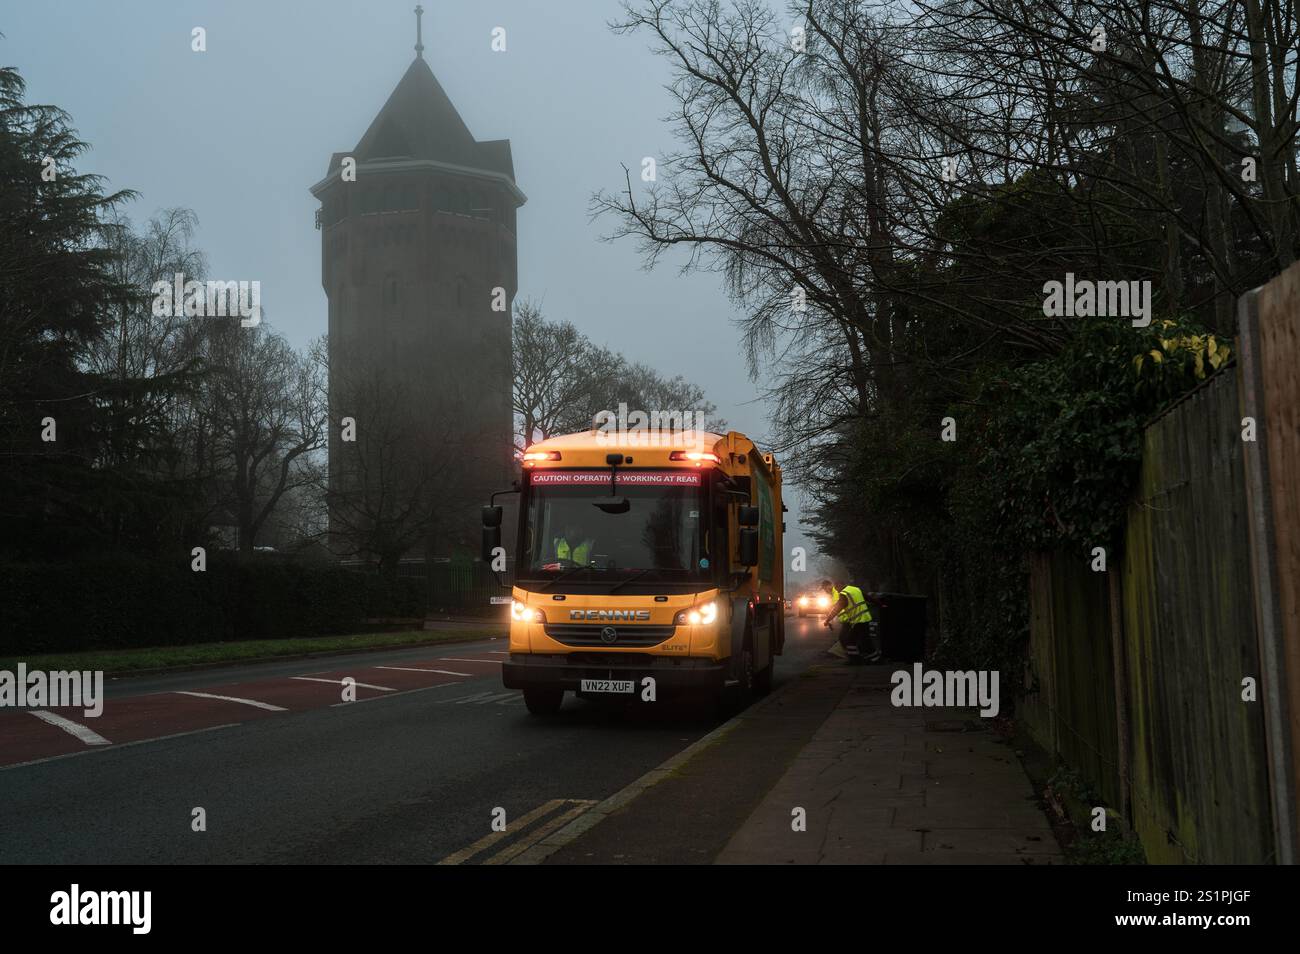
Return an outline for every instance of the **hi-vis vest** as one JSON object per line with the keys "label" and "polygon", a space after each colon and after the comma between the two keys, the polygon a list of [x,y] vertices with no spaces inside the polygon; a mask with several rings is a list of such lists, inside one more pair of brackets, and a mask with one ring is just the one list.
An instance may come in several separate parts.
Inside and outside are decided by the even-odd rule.
{"label": "hi-vis vest", "polygon": [[589,538],[572,547],[564,537],[555,539],[555,550],[557,559],[567,559],[573,562],[585,565],[588,563],[592,542]]}
{"label": "hi-vis vest", "polygon": [[860,588],[850,584],[839,590],[832,589],[832,604],[838,601],[841,595],[848,596],[849,606],[840,612],[838,618],[842,623],[851,624],[871,621],[872,617],[866,599]]}

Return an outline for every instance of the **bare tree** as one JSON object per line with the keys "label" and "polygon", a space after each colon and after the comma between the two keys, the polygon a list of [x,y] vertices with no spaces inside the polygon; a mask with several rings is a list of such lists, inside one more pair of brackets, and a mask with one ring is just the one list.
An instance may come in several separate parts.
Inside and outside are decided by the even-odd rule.
{"label": "bare tree", "polygon": [[[1054,354],[1080,332],[1080,323],[1043,315],[1043,284],[1068,272],[1153,281],[1164,313],[1193,311],[1213,328],[1230,332],[1232,299],[1293,259],[1295,251],[1296,16],[1293,6],[1230,0],[1104,0],[1100,3],[963,0],[915,4],[884,0],[797,0],[784,18],[762,0],[640,0],[627,6],[616,31],[642,33],[671,65],[672,124],[679,147],[659,161],[659,182],[645,187],[625,170],[620,190],[595,195],[592,210],[614,223],[610,238],[636,238],[650,265],[682,249],[686,268],[719,271],[743,313],[744,349],[772,404],[788,474],[831,509],[855,499],[854,455],[865,433],[884,460],[949,403],[969,400],[972,377],[992,359],[1010,366]],[[845,532],[891,536],[889,527],[864,517]],[[932,459],[899,455],[897,480]],[[879,549],[896,550],[896,537],[878,540]]]}
{"label": "bare tree", "polygon": [[164,314],[155,314],[152,304],[154,282],[161,280],[171,283],[176,272],[196,281],[202,279],[206,270],[204,253],[193,244],[198,221],[192,209],[171,208],[162,210],[147,221],[141,233],[133,229],[130,219],[120,212],[114,216],[112,270],[117,281],[134,293],[115,302],[113,330],[95,341],[87,357],[88,367],[99,375],[124,381],[133,378],[162,377],[182,370],[192,361],[192,337],[186,328],[191,322],[177,309],[166,309]]}
{"label": "bare tree", "polygon": [[716,405],[706,400],[703,389],[678,375],[668,379],[644,363],[631,363],[618,353],[592,343],[569,322],[549,322],[535,303],[523,302],[517,305],[514,329],[514,412],[517,430],[516,447],[520,453],[528,446],[552,435],[590,430],[601,411],[617,414],[621,403],[630,411],[699,413],[715,431],[727,425],[716,416]]}
{"label": "bare tree", "polygon": [[[652,421],[662,418],[656,416],[681,414],[683,421],[700,422],[705,429],[715,432],[726,431],[727,422],[717,415],[716,405],[707,399],[704,389],[680,375],[667,378],[645,363],[624,363],[618,375],[608,381],[608,393],[603,407],[616,413],[621,403],[630,410],[644,411]],[[695,415],[688,419],[685,414]]]}
{"label": "bare tree", "polygon": [[109,265],[119,292],[108,304],[104,333],[89,342],[83,364],[99,385],[95,396],[101,412],[105,437],[95,464],[105,473],[105,519],[116,542],[125,535],[154,537],[154,543],[169,548],[198,538],[202,512],[200,486],[187,459],[184,435],[177,423],[199,383],[198,333],[192,321],[172,309],[154,310],[152,288],[159,279],[171,286],[174,274],[182,273],[190,280],[203,276],[204,257],[193,241],[197,219],[189,209],[172,208],[152,216],[138,232],[124,214],[115,212],[107,230],[107,246],[113,252]]}
{"label": "bare tree", "polygon": [[617,354],[593,344],[569,322],[548,322],[535,302],[523,301],[516,305],[513,333],[513,408],[516,424],[516,448],[521,453],[529,445],[552,435],[590,429],[594,415],[605,407],[609,385],[622,371],[623,361]]}
{"label": "bare tree", "polygon": [[471,511],[473,502],[465,476],[473,470],[475,448],[457,423],[465,418],[465,402],[447,397],[446,387],[430,388],[424,394],[411,394],[411,386],[377,369],[346,378],[336,374],[331,399],[340,416],[351,417],[355,440],[338,442],[327,495],[330,517],[331,547],[338,555],[376,561],[383,575],[393,577],[403,556],[420,551],[439,531],[451,528],[453,514]]}
{"label": "bare tree", "polygon": [[[1216,326],[1231,330],[1233,299],[1294,260],[1297,222],[1295,166],[1297,21],[1294,5],[1219,0],[1016,3],[1005,0],[962,0],[943,4],[919,4],[918,41],[928,64],[942,64],[931,73],[929,102],[914,101],[921,124],[951,132],[966,154],[1004,165],[1004,182],[1034,171],[1035,189],[1073,207],[1080,248],[1094,261],[1110,261],[1133,274],[1149,264],[1162,284],[1168,311],[1209,303]],[[1239,251],[1256,244],[1268,252],[1246,259]],[[1015,112],[998,109],[1015,101]],[[1163,253],[1150,256],[1143,244]]]}
{"label": "bare tree", "polygon": [[270,330],[265,322],[245,329],[237,319],[207,318],[205,322],[204,356],[208,373],[198,400],[197,438],[207,445],[202,452],[213,459],[218,497],[229,502],[238,531],[240,555],[251,555],[257,539],[286,492],[319,481],[313,454],[324,447],[327,421],[324,376],[318,348],[305,355],[294,351],[282,337]]}

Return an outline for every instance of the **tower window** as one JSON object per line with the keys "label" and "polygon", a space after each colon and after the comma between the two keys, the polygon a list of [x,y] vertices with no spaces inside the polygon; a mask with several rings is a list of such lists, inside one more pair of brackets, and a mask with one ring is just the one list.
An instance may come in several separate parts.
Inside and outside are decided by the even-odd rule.
{"label": "tower window", "polygon": [[383,303],[387,306],[395,306],[398,301],[398,283],[396,277],[392,276],[385,277],[383,288]]}

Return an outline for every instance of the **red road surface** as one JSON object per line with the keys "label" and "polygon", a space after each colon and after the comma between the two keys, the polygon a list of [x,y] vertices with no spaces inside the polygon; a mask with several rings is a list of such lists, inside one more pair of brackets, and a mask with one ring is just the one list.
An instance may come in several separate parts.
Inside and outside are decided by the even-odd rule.
{"label": "red road surface", "polygon": [[[404,692],[451,685],[497,674],[497,667],[484,662],[499,662],[502,657],[480,652],[467,655],[464,665],[445,655],[421,660],[402,660],[379,666],[371,665],[238,682],[226,682],[190,687],[184,690],[106,697],[100,717],[88,719],[80,708],[47,709],[108,740],[109,745],[91,745],[62,728],[43,721],[28,710],[0,709],[0,767],[253,720],[279,717],[343,703],[344,677],[354,678],[356,703]],[[255,702],[285,710],[279,711],[239,702],[184,694],[197,692]]]}

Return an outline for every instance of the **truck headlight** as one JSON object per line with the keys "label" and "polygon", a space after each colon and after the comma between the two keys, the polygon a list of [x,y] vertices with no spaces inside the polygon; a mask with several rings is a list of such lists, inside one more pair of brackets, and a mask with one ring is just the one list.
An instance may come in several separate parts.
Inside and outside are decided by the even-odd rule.
{"label": "truck headlight", "polygon": [[675,619],[675,625],[707,625],[716,621],[718,613],[717,604],[713,601],[709,601],[691,609],[678,612]]}
{"label": "truck headlight", "polygon": [[516,621],[524,622],[539,623],[544,622],[544,616],[542,611],[530,608],[525,604],[518,601],[512,601],[511,606],[511,618]]}

